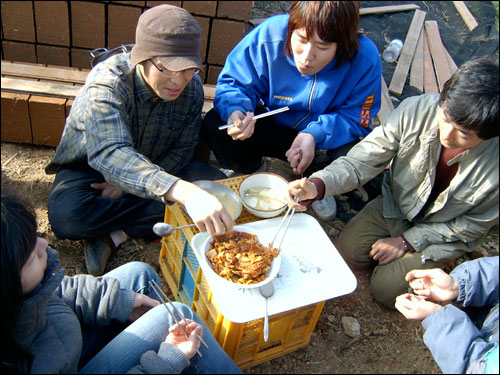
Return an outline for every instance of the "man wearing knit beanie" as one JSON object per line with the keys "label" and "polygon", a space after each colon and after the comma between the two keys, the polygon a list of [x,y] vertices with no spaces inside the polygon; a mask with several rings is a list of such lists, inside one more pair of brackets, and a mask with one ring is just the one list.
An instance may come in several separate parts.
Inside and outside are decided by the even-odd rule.
{"label": "man wearing knit beanie", "polygon": [[56,175],[48,200],[49,221],[56,236],[61,239],[84,240],[87,271],[94,275],[101,275],[112,252],[129,237],[154,239],[153,225],[164,218],[165,204],[182,203],[199,230],[212,234],[232,231],[233,219],[217,199],[189,181],[226,178],[224,174],[215,168],[193,158],[194,149],[198,142],[202,108],[204,99],[202,82],[197,74],[202,68],[200,53],[200,25],[185,9],[169,5],[161,5],[145,11],[139,19],[136,31],[136,42],[131,52],[125,52],[111,56],[94,67],[76,98],[69,114],[60,143],[52,160],[46,168],[46,173]]}

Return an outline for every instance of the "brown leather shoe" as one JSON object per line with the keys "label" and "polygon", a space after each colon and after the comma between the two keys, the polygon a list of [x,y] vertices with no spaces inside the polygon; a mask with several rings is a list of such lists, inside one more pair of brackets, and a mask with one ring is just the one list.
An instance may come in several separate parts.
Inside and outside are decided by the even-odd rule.
{"label": "brown leather shoe", "polygon": [[101,276],[104,272],[107,262],[110,256],[115,252],[116,248],[113,243],[109,235],[105,235],[105,236],[88,239],[84,241],[85,254],[85,260],[87,271],[90,274],[94,276]]}

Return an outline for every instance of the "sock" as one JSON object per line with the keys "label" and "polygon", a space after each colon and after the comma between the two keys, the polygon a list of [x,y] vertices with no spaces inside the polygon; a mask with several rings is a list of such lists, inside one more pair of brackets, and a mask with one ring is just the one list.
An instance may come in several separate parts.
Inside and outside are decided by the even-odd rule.
{"label": "sock", "polygon": [[128,235],[122,230],[117,230],[112,232],[109,235],[113,242],[115,246],[116,247],[117,247],[129,239]]}

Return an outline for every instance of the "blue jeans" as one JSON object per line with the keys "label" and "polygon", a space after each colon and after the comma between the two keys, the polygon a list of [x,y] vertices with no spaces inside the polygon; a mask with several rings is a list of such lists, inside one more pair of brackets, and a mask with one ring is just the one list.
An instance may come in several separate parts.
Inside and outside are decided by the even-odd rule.
{"label": "blue jeans", "polygon": [[[165,340],[169,329],[175,322],[165,308],[160,305],[150,310],[134,322],[127,326],[121,326],[122,330],[103,348],[85,364],[81,371],[83,373],[125,373],[133,367],[139,364],[141,355],[148,350],[158,351],[161,343]],[[185,318],[193,320],[202,325],[203,329],[203,337],[209,347],[208,351],[203,345],[199,346],[202,357],[196,354],[191,360],[191,365],[184,369],[183,373],[215,373],[219,374],[232,373],[242,373],[232,359],[227,355],[201,320],[189,307],[178,302],[174,302],[177,308]],[[102,276],[116,278],[123,289],[131,289],[137,292],[145,294],[153,298],[158,299],[156,295],[149,287],[149,281],[153,279],[160,285],[158,276],[151,266],[141,262],[130,262]],[[88,337],[99,336],[110,337],[103,327],[83,330],[84,346],[82,357],[90,348],[84,343],[88,341]],[[116,331],[118,327],[112,327],[110,331]]]}
{"label": "blue jeans", "polygon": [[[91,188],[90,184],[105,182],[104,176],[85,162],[68,165],[61,166],[58,170],[48,198],[48,216],[54,234],[60,239],[83,240],[102,236],[117,230],[122,230],[132,238],[143,238],[149,240],[157,238],[152,229],[154,224],[163,221],[165,213],[165,204],[161,201],[153,199],[143,198],[125,192],[121,198],[117,199],[103,198],[100,190]],[[226,175],[217,169],[194,158],[189,165],[178,173],[177,177],[187,181],[224,179]]]}

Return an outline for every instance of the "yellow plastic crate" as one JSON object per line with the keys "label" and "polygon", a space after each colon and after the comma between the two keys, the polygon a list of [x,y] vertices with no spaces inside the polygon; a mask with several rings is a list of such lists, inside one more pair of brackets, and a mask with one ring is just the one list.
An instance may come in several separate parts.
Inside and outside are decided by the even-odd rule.
{"label": "yellow plastic crate", "polygon": [[[199,232],[197,228],[193,227],[175,231],[171,236],[163,238],[159,261],[162,271],[169,286],[177,300],[191,307],[200,317],[222,347],[241,369],[247,368],[291,352],[308,344],[315,326],[323,308],[325,301],[269,316],[269,339],[266,343],[263,339],[264,318],[244,323],[235,323],[228,320],[221,314],[205,277],[190,244],[192,237]],[[165,208],[165,222],[175,226],[185,225],[192,222],[178,203]],[[241,216],[237,219],[236,224],[243,224],[261,219],[248,212],[243,206]],[[236,192],[244,176],[218,181]]]}

